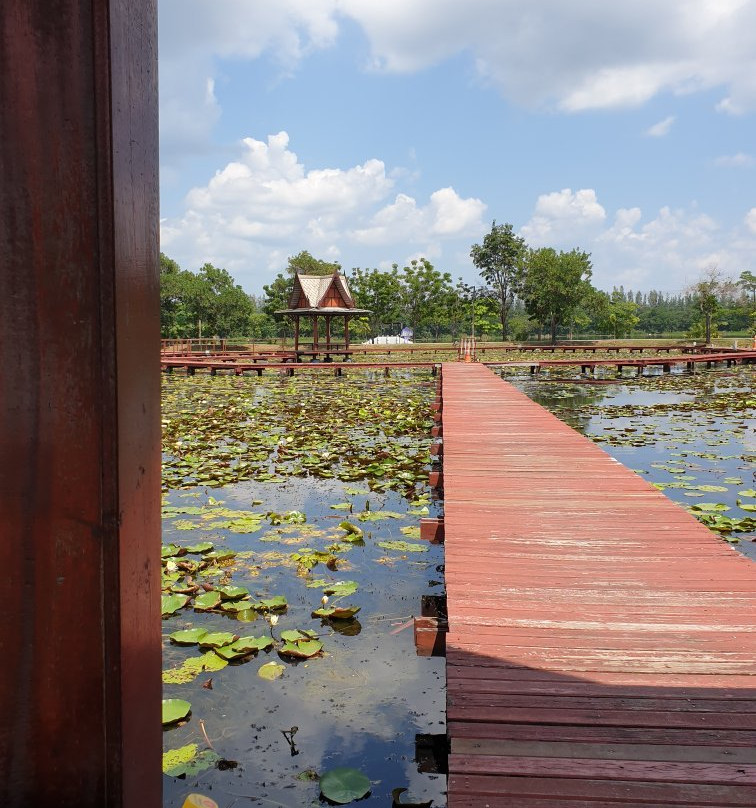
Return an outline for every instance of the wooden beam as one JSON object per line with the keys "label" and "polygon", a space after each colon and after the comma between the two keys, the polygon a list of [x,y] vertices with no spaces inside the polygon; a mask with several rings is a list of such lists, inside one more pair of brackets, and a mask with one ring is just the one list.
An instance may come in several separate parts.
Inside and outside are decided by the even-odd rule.
{"label": "wooden beam", "polygon": [[6,461],[0,467],[0,510],[5,561],[0,648],[8,663],[0,680],[0,804],[11,806],[108,807],[161,805],[160,479],[157,56],[155,0],[59,0],[52,9],[47,0],[5,0],[0,7],[0,366],[7,379],[0,397],[0,437]]}

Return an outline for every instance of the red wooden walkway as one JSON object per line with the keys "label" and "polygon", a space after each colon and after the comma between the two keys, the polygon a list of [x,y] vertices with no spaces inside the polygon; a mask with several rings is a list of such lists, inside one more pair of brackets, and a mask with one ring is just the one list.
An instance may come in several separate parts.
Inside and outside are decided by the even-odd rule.
{"label": "red wooden walkway", "polygon": [[449,808],[597,808],[601,806],[755,806],[756,795],[756,568],[665,496],[483,366],[448,363],[442,368],[442,415],[446,574],[449,632],[446,639],[449,758]]}

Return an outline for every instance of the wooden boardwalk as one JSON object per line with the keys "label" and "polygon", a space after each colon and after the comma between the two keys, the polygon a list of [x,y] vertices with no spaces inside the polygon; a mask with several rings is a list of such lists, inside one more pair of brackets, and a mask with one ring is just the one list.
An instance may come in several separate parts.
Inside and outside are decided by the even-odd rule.
{"label": "wooden boardwalk", "polygon": [[602,806],[709,806],[756,806],[756,568],[665,496],[482,365],[446,363],[442,371],[443,474],[448,634],[446,638],[450,808],[598,808]]}

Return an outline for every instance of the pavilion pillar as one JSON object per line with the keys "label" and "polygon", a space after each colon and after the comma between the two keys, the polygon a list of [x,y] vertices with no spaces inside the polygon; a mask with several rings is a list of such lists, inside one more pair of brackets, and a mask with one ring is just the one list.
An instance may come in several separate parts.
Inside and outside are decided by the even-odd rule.
{"label": "pavilion pillar", "polygon": [[318,332],[318,317],[316,313],[313,317],[312,337],[313,343],[313,349],[317,351],[319,347]]}
{"label": "pavilion pillar", "polygon": [[330,351],[331,343],[331,316],[327,314],[325,316],[326,338],[326,349]]}
{"label": "pavilion pillar", "polygon": [[6,379],[0,388],[0,518],[3,554],[0,648],[5,663],[0,682],[0,803],[4,806],[55,806],[59,808],[158,808],[161,804],[160,470],[157,53],[155,0],[57,0],[2,0],[0,14],[0,368]]}
{"label": "pavilion pillar", "polygon": [[345,349],[349,349],[349,315],[345,315],[344,329],[345,345]]}
{"label": "pavilion pillar", "polygon": [[299,345],[300,331],[300,319],[299,315],[295,315],[294,320],[294,351],[298,350]]}

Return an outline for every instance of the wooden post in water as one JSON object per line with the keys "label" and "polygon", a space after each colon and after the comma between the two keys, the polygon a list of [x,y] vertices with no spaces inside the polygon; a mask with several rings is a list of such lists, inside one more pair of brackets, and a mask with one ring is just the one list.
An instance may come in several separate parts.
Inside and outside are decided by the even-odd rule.
{"label": "wooden post in water", "polygon": [[0,387],[0,522],[4,541],[0,649],[5,662],[0,684],[0,805],[11,807],[102,808],[159,808],[161,801],[160,503],[158,169],[156,8],[154,0],[2,0],[0,12],[0,366],[6,379]]}

